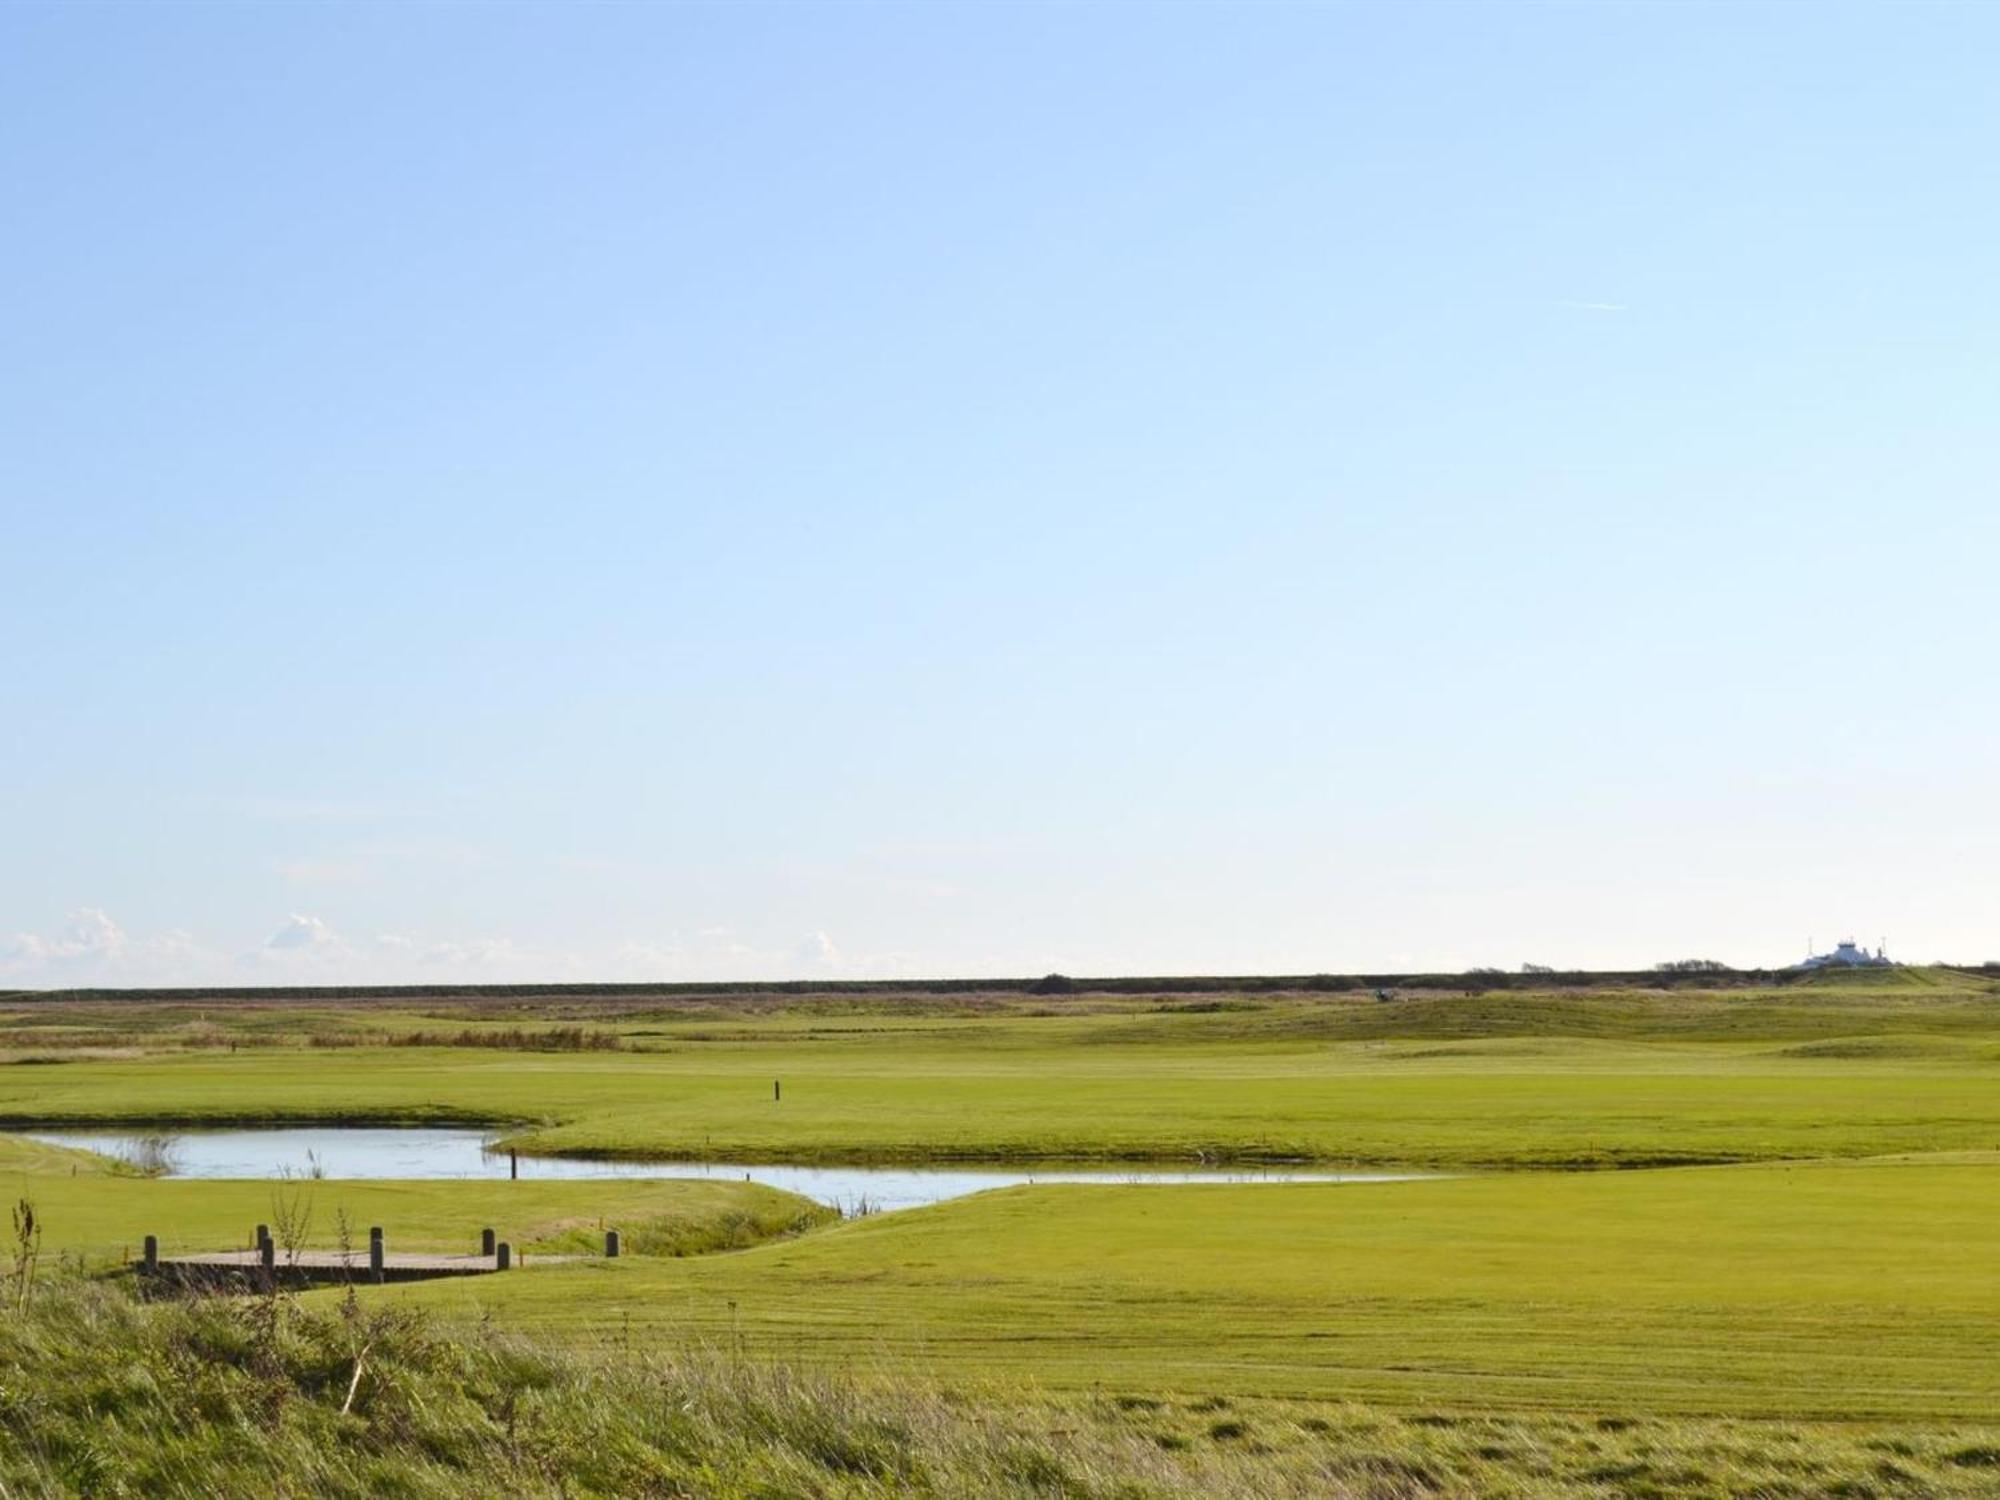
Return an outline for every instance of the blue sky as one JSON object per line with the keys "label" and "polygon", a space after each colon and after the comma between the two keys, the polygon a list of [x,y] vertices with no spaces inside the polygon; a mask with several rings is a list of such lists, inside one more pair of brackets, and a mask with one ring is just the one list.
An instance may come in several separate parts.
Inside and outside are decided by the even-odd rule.
{"label": "blue sky", "polygon": [[54,984],[1282,971],[1796,958],[1807,937],[1886,937],[1905,958],[2000,959],[1995,407],[2000,398],[2000,120],[1990,83],[2000,10],[1897,6],[10,6],[0,12],[0,339],[1,983]]}

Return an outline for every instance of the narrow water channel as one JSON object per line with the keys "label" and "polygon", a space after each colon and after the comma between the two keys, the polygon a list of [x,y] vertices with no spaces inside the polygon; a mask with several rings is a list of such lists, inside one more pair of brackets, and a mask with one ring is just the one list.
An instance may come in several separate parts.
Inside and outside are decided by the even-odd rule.
{"label": "narrow water channel", "polygon": [[[463,1127],[303,1127],[170,1132],[37,1130],[19,1133],[46,1144],[89,1150],[186,1178],[267,1179],[285,1176],[334,1179],[505,1179],[514,1165],[506,1152],[492,1152],[488,1134]],[[520,1155],[517,1174],[523,1179],[700,1178],[754,1181],[833,1205],[848,1213],[916,1207],[999,1187],[1036,1183],[1131,1184],[1359,1183],[1408,1180],[1411,1174],[1349,1173],[1303,1169],[1177,1169],[1125,1166],[1095,1168],[1019,1167],[796,1166],[704,1161],[619,1162]]]}

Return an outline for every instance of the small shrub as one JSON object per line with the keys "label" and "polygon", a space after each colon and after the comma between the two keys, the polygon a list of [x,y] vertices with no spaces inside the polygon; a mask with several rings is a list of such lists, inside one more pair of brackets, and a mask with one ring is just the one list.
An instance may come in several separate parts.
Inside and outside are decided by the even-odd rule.
{"label": "small shrub", "polygon": [[370,1045],[387,1045],[391,1039],[383,1033],[367,1033],[318,1029],[307,1034],[306,1043],[310,1048],[333,1050],[358,1048]]}
{"label": "small shrub", "polygon": [[491,1048],[507,1050],[550,1052],[627,1051],[625,1040],[616,1033],[573,1025],[538,1029],[488,1029],[466,1028],[453,1032],[419,1030],[386,1037],[388,1045],[429,1048]]}

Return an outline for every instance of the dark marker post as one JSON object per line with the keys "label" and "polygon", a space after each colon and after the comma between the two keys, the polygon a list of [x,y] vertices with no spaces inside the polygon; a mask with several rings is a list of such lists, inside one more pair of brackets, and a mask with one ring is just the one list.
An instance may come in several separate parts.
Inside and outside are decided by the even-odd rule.
{"label": "dark marker post", "polygon": [[781,1081],[774,1079],[774,1102],[781,1102]]}

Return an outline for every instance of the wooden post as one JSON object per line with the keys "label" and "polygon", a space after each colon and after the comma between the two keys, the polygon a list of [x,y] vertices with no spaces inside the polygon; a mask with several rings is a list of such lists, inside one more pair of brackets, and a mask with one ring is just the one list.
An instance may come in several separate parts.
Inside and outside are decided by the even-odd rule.
{"label": "wooden post", "polygon": [[261,1268],[268,1286],[275,1275],[275,1243],[266,1232],[260,1240],[258,1248]]}
{"label": "wooden post", "polygon": [[781,1080],[774,1080],[774,1102],[781,1102],[782,1095],[781,1088]]}
{"label": "wooden post", "polygon": [[482,1230],[481,1235],[481,1254],[488,1257],[494,1256],[497,1238],[494,1229],[489,1227]]}
{"label": "wooden post", "polygon": [[268,1225],[259,1223],[255,1227],[254,1236],[256,1247],[261,1251],[264,1245],[271,1240],[271,1233]]}
{"label": "wooden post", "polygon": [[605,1254],[607,1258],[617,1258],[620,1253],[620,1232],[615,1229],[606,1230],[605,1239]]}
{"label": "wooden post", "polygon": [[496,1248],[496,1270],[505,1271],[509,1269],[511,1264],[511,1245],[507,1242],[500,1242]]}
{"label": "wooden post", "polygon": [[371,1227],[369,1234],[369,1263],[371,1279],[379,1284],[385,1280],[385,1253],[384,1232],[381,1227]]}
{"label": "wooden post", "polygon": [[142,1267],[146,1273],[157,1273],[159,1268],[158,1241],[156,1236],[149,1234],[144,1237]]}
{"label": "wooden post", "polygon": [[518,1180],[518,1154],[511,1149],[509,1153],[510,1163],[510,1180]]}

